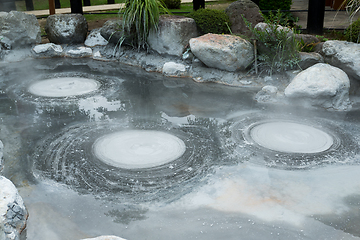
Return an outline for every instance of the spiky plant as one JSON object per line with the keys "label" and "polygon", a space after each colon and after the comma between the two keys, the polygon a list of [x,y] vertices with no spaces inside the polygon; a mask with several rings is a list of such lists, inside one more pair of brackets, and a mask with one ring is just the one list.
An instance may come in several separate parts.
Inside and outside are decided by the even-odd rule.
{"label": "spiky plant", "polygon": [[169,13],[168,9],[163,5],[162,1],[158,0],[127,0],[123,8],[120,9],[120,12],[123,16],[123,25],[122,23],[123,31],[123,37],[120,43],[120,46],[128,33],[129,36],[131,32],[135,32],[135,37],[134,44],[140,49],[147,49],[147,38],[151,30],[157,31],[158,27],[159,17],[161,12],[165,13]]}
{"label": "spiky plant", "polygon": [[346,6],[346,10],[349,14],[349,18],[350,22],[353,22],[354,20],[355,15],[360,11],[360,0],[344,0],[341,6]]}

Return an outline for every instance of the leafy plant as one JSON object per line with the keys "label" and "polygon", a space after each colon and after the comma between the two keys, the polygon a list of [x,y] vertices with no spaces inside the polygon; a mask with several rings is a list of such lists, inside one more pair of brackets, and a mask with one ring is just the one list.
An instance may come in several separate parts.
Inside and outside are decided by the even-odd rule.
{"label": "leafy plant", "polygon": [[321,42],[325,42],[329,40],[329,39],[321,35],[316,35],[316,36]]}
{"label": "leafy plant", "polygon": [[297,49],[302,52],[311,52],[313,51],[315,47],[318,43],[313,43],[315,42],[309,43],[305,43],[305,42],[302,38],[298,41],[298,45]]}
{"label": "leafy plant", "polygon": [[158,25],[160,13],[161,12],[169,13],[168,9],[166,8],[160,0],[127,0],[125,6],[119,10],[122,15],[123,13],[123,25],[122,23],[123,36],[119,43],[120,47],[127,35],[132,35],[130,34],[135,33],[134,45],[138,47],[138,48],[147,49],[147,38],[151,30],[158,31]]}
{"label": "leafy plant", "polygon": [[293,32],[290,28],[280,26],[279,24],[281,15],[279,10],[276,14],[270,13],[269,17],[264,16],[264,22],[262,26],[253,27],[244,17],[243,19],[252,33],[252,37],[255,41],[257,50],[257,59],[258,63],[256,67],[259,67],[262,72],[264,71],[271,75],[272,73],[281,72],[297,67],[300,59],[298,52],[298,43]]}
{"label": "leafy plant", "polygon": [[187,16],[194,19],[199,31],[203,34],[210,33],[218,34],[229,33],[229,28],[227,27],[231,25],[228,15],[227,16],[225,12],[224,11],[212,9],[202,9],[202,8],[189,14]]}
{"label": "leafy plant", "polygon": [[345,36],[347,41],[352,42],[359,43],[360,41],[360,18],[354,22],[347,28],[345,32]]}

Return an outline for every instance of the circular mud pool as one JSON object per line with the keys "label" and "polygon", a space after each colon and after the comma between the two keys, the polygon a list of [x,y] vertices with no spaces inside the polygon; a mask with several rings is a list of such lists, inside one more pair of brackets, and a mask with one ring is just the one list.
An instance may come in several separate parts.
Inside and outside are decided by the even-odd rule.
{"label": "circular mud pool", "polygon": [[138,168],[155,167],[175,160],[183,155],[186,149],[184,142],[179,138],[173,135],[160,131],[138,130],[129,130],[125,131],[121,131],[103,136],[96,140],[93,146],[94,154],[101,160],[110,165],[123,168],[131,169]]}
{"label": "circular mud pool", "polygon": [[333,137],[327,133],[314,127],[295,122],[283,121],[279,120],[279,121],[259,123],[255,124],[249,128],[245,134],[247,140],[252,141],[260,146],[270,150],[288,153],[304,153],[308,154],[315,153],[321,153],[331,148],[334,143]]}
{"label": "circular mud pool", "polygon": [[93,79],[74,77],[61,77],[63,78],[58,78],[42,80],[31,84],[28,88],[28,91],[32,94],[45,97],[62,97],[77,96],[86,94],[95,91],[100,88],[100,83]]}
{"label": "circular mud pool", "polygon": [[94,122],[78,124],[66,128],[56,134],[52,134],[38,143],[32,156],[34,163],[34,172],[37,177],[50,178],[67,184],[81,192],[87,192],[100,193],[114,198],[121,197],[129,197],[133,200],[144,201],[148,200],[173,199],[188,191],[197,180],[205,176],[210,170],[214,157],[212,149],[216,148],[214,137],[203,127],[190,125],[176,126],[169,124],[151,124],[134,126],[124,120],[120,122]]}
{"label": "circular mud pool", "polygon": [[354,139],[346,131],[327,119],[313,118],[310,120],[304,119],[300,121],[289,115],[281,115],[261,113],[253,113],[231,119],[224,127],[223,132],[230,132],[222,137],[226,151],[234,158],[239,158],[259,164],[264,164],[268,166],[286,169],[302,169],[330,163],[340,163],[339,159],[346,162],[349,156],[357,152],[359,147]]}

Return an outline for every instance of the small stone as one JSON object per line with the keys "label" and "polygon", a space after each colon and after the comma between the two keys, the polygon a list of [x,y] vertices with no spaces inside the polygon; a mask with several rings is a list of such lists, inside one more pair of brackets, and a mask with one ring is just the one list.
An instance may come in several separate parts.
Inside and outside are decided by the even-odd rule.
{"label": "small stone", "polygon": [[86,45],[84,46],[91,47],[100,46],[104,46],[108,44],[108,41],[101,35],[100,30],[101,29],[95,29],[90,32],[90,33],[87,37],[87,38],[84,44]]}
{"label": "small stone", "polygon": [[42,44],[35,46],[32,50],[34,54],[38,57],[54,57],[61,56],[63,53],[63,49],[61,45],[57,45],[53,43],[48,43],[46,44]]}
{"label": "small stone", "polygon": [[91,57],[92,55],[92,50],[91,48],[80,46],[82,47],[71,48],[65,52],[65,56],[69,57],[78,58],[87,57]]}
{"label": "small stone", "polygon": [[180,76],[185,74],[186,72],[186,66],[183,64],[172,62],[168,62],[164,64],[163,69],[163,74],[167,75],[168,76]]}

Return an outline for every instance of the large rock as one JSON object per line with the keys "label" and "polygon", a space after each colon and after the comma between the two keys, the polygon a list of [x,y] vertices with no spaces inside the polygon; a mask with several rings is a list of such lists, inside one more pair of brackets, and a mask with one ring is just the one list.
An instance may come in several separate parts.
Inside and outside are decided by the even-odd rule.
{"label": "large rock", "polygon": [[26,222],[28,217],[28,213],[24,205],[23,201],[16,188],[11,181],[0,175],[0,240],[19,240],[22,233],[26,226]]}
{"label": "large rock", "polygon": [[332,41],[327,41],[323,44],[322,48],[322,52],[324,56],[326,62],[332,65],[342,69],[344,71],[350,76],[357,80],[360,80],[360,44],[342,41],[330,40]]}
{"label": "large rock", "polygon": [[158,31],[153,31],[149,33],[148,39],[148,43],[151,48],[161,54],[166,54],[180,56],[184,53],[185,49],[188,44],[190,39],[198,36],[197,28],[194,19],[175,15],[170,16],[162,15],[159,20],[159,26]]}
{"label": "large rock", "polygon": [[243,70],[250,65],[254,58],[254,52],[253,45],[246,40],[236,36],[228,35],[209,34],[211,33],[204,35],[197,38],[193,38],[189,41],[191,50],[193,54],[209,67],[217,68],[222,70],[231,71]]}
{"label": "large rock", "polygon": [[135,33],[132,33],[124,35],[123,32],[122,23],[123,25],[122,20],[109,20],[104,23],[104,25],[100,29],[100,33],[102,37],[110,43],[117,44],[121,43],[123,37],[125,37],[123,44],[131,45],[135,36]]}
{"label": "large rock", "polygon": [[225,11],[228,16],[229,16],[231,24],[231,31],[234,33],[240,34],[251,35],[251,33],[246,24],[244,21],[243,17],[250,23],[254,26],[259,23],[263,21],[263,18],[261,14],[260,15],[260,10],[258,6],[253,1],[249,0],[239,0],[237,1],[232,3],[227,7]]}
{"label": "large rock", "polygon": [[51,15],[47,17],[45,29],[48,38],[50,42],[58,44],[69,44],[84,43],[88,32],[88,25],[86,20],[84,16],[80,14],[54,14],[56,15]]}
{"label": "large rock", "polygon": [[36,44],[41,42],[41,33],[39,24],[35,16],[33,15],[15,11],[12,11],[8,13],[4,12],[0,12],[0,44],[4,49],[21,48],[27,46]]}
{"label": "large rock", "polygon": [[299,103],[309,104],[313,106],[320,106],[327,109],[342,110],[346,110],[350,108],[349,93],[350,81],[346,73],[340,69],[324,63],[319,63],[299,73],[287,87],[284,92],[286,97],[294,100]]}

